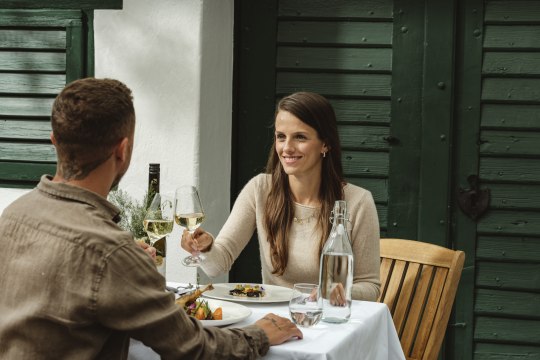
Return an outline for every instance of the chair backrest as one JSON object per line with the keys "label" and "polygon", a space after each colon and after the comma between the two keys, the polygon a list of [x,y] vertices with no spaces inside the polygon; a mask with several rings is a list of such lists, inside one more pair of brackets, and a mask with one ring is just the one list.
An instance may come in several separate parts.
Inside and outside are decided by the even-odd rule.
{"label": "chair backrest", "polygon": [[417,241],[398,239],[380,239],[381,268],[381,294],[378,302],[384,302],[389,307],[406,359],[419,359],[426,360],[437,359],[441,347],[463,267],[465,256],[464,252],[452,250],[432,244]]}

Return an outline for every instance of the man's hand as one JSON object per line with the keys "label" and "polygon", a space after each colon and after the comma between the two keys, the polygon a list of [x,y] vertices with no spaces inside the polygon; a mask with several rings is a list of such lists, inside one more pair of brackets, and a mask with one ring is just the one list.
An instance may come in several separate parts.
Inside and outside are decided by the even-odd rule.
{"label": "man's hand", "polygon": [[299,328],[288,319],[269,313],[262,318],[255,322],[255,325],[262,329],[268,337],[270,345],[277,345],[282,343],[292,338],[302,339],[303,335]]}
{"label": "man's hand", "polygon": [[156,257],[156,249],[148,244],[141,240],[136,241],[136,242],[140,248],[141,247],[154,261]]}

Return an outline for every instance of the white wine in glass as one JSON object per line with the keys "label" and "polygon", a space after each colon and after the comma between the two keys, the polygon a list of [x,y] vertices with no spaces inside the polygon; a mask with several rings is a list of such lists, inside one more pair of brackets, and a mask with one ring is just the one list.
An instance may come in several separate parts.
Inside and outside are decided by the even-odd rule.
{"label": "white wine in glass", "polygon": [[156,241],[172,233],[173,227],[174,205],[171,199],[158,193],[156,193],[147,211],[143,222],[144,228],[148,235],[150,240],[150,245],[154,245]]}
{"label": "white wine in glass", "polygon": [[[205,218],[205,216],[197,189],[193,186],[182,186],[176,190],[175,199],[175,204],[174,219],[177,224],[187,229],[192,235],[197,228],[198,228]],[[188,266],[200,266],[203,259],[198,253],[195,257],[191,255],[186,257],[182,261],[183,265]]]}
{"label": "white wine in glass", "polygon": [[174,221],[174,201],[169,197],[156,193],[153,198],[146,212],[143,222],[144,228],[148,236],[150,245],[156,248],[156,255],[154,262],[159,273],[166,277],[166,236],[172,233]]}

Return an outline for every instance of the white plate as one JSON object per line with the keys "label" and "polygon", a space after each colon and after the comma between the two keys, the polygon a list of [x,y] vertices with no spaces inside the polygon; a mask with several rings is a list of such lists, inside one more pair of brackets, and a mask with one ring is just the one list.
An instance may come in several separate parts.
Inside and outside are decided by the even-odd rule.
{"label": "white plate", "polygon": [[[292,289],[284,287],[272,285],[258,284],[265,289],[265,296],[256,298],[234,296],[229,294],[229,291],[235,288],[239,283],[220,283],[218,284],[213,284],[214,290],[207,291],[203,293],[203,297],[230,301],[250,303],[270,303],[287,302],[290,300]],[[252,286],[257,284],[248,284]]]}
{"label": "white plate", "polygon": [[213,326],[223,326],[233,324],[241,321],[247,318],[251,315],[252,311],[244,305],[238,304],[226,301],[210,299],[203,299],[208,302],[208,305],[212,312],[218,307],[222,307],[223,316],[223,320],[200,320],[204,327]]}

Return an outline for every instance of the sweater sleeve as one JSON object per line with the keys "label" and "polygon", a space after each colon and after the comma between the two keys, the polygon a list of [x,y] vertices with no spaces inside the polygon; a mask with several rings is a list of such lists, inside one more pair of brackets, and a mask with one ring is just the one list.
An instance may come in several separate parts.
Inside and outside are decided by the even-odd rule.
{"label": "sweater sleeve", "polygon": [[205,253],[206,259],[203,263],[202,268],[208,276],[213,277],[226,272],[230,270],[234,262],[251,239],[256,227],[257,196],[260,187],[257,183],[263,179],[260,175],[250,180],[245,186],[240,193],[227,220],[215,240],[211,250]]}
{"label": "sweater sleeve", "polygon": [[380,247],[379,243],[380,239],[378,216],[373,198],[369,191],[364,190],[362,196],[358,199],[349,199],[347,204],[351,204],[349,211],[349,218],[352,228],[350,233],[354,256],[354,273],[352,295],[352,299],[361,300],[376,301],[379,295],[380,289]]}

